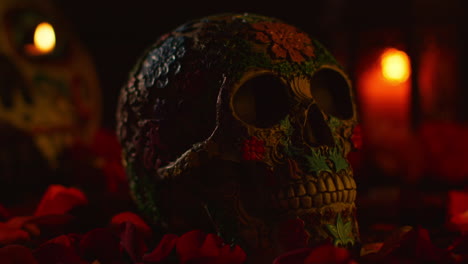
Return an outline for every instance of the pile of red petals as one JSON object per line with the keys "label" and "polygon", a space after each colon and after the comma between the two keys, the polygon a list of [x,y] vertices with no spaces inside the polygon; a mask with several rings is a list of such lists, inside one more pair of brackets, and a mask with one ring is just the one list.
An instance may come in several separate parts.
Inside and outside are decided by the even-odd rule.
{"label": "pile of red petals", "polygon": [[[144,264],[161,263],[184,264],[243,264],[249,258],[239,246],[226,244],[220,237],[214,234],[207,234],[199,230],[194,230],[181,235],[167,234],[156,238],[147,223],[135,213],[125,211],[110,217],[107,226],[90,229],[85,232],[66,232],[66,227],[74,216],[70,213],[74,208],[88,204],[88,200],[83,192],[75,188],[69,188],[59,185],[52,185],[44,195],[33,215],[25,217],[10,217],[4,222],[0,222],[0,263],[51,264],[67,263],[72,264]],[[399,229],[391,235],[372,252],[367,252],[361,256],[354,256],[347,250],[327,244],[314,248],[292,248],[274,260],[273,264],[298,264],[331,263],[339,264],[376,263],[468,263],[468,235],[456,237],[445,247],[434,246],[427,229],[405,227]],[[297,240],[300,247],[307,238],[301,230],[303,224],[294,219],[284,224],[284,228],[292,227],[294,234],[284,241]],[[3,215],[8,214],[7,209],[2,208]]]}
{"label": "pile of red petals", "polygon": [[[59,185],[52,185],[47,191],[32,216],[22,217],[13,217],[4,222],[0,223],[0,244],[4,247],[0,248],[0,263],[37,263],[52,264],[56,263],[79,264],[85,264],[110,263],[114,264],[137,263],[217,263],[242,264],[246,258],[244,251],[238,246],[233,246],[225,244],[220,237],[197,230],[189,232],[180,236],[169,234],[164,235],[158,244],[150,251],[148,246],[152,240],[152,230],[139,216],[131,212],[124,212],[114,215],[107,226],[92,229],[84,233],[59,233],[64,230],[73,217],[69,212],[79,206],[86,205],[88,201],[84,193],[75,188],[69,188]],[[51,237],[50,228],[46,225],[55,226],[55,236]]]}

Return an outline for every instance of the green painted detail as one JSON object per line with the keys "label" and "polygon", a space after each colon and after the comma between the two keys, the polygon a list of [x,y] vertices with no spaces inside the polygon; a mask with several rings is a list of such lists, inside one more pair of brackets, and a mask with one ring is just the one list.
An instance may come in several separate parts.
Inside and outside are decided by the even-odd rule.
{"label": "green painted detail", "polygon": [[330,118],[328,122],[328,124],[332,130],[336,132],[342,125],[342,121],[335,117],[331,116],[330,117]]}
{"label": "green painted detail", "polygon": [[254,23],[267,21],[274,22],[272,21],[277,21],[277,19],[256,14],[250,13],[246,14],[243,14],[236,17],[244,20],[251,24]]}
{"label": "green painted detail", "polygon": [[280,121],[280,127],[283,132],[284,130],[285,135],[285,139],[288,141],[290,141],[291,138],[293,133],[294,129],[290,121],[289,116]]}
{"label": "green painted detail", "polygon": [[335,147],[330,151],[330,155],[329,159],[334,163],[336,171],[345,170],[349,167],[349,163],[348,162],[345,158],[342,152],[343,152],[341,148]]}
{"label": "green painted detail", "polygon": [[310,173],[313,172],[317,172],[318,175],[321,171],[325,171],[332,172],[332,170],[327,163],[327,158],[321,154],[320,150],[312,149],[312,153],[309,157],[309,155],[306,156],[307,167],[307,171]]}
{"label": "green painted detail", "polygon": [[334,239],[334,245],[337,246],[345,246],[349,243],[353,246],[355,242],[352,233],[352,225],[351,227],[352,222],[351,221],[344,223],[343,222],[341,216],[341,214],[338,214],[336,222],[336,226],[330,224],[326,224],[326,226],[328,230],[332,235]]}

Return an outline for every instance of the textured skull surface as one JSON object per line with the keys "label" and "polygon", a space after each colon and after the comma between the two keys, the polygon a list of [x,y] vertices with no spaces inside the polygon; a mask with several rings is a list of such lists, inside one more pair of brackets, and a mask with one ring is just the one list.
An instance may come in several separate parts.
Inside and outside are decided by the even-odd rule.
{"label": "textured skull surface", "polygon": [[335,60],[321,44],[296,28],[273,18],[249,14],[227,14],[204,18],[183,25],[161,38],[147,51],[131,73],[128,83],[121,91],[117,116],[117,132],[124,150],[124,157],[134,198],[148,217],[171,232],[182,232],[197,228],[220,233],[225,239],[243,245],[251,258],[261,262],[261,256],[271,256],[298,247],[309,246],[327,241],[346,247],[356,247],[359,243],[355,204],[356,188],[351,168],[345,156],[351,149],[350,138],[357,119],[350,82]]}

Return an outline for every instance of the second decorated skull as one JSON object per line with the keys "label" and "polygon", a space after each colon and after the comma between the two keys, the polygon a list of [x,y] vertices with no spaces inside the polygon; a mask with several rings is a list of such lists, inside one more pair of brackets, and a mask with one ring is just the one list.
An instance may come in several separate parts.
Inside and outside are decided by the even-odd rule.
{"label": "second decorated skull", "polygon": [[350,82],[336,61],[320,43],[295,27],[273,18],[249,14],[225,14],[188,22],[162,37],[147,50],[132,72],[127,85],[121,91],[117,115],[117,133],[123,147],[124,158],[133,196],[144,213],[156,224],[170,232],[180,233],[195,229],[219,233],[225,240],[243,245],[251,260],[262,262],[283,252],[296,248],[316,245],[328,241],[336,245],[350,248],[359,245],[359,235],[355,209],[356,186],[351,168],[345,156],[353,148],[350,140],[356,120],[355,104]]}

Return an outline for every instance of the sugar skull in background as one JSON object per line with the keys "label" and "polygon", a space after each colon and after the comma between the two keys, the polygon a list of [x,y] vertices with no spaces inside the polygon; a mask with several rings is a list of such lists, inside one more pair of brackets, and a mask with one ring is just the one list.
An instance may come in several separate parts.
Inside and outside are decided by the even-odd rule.
{"label": "sugar skull in background", "polygon": [[65,147],[76,140],[88,141],[95,131],[100,121],[100,91],[94,67],[90,57],[53,7],[45,0],[1,0],[0,5],[0,183],[3,194],[21,193],[36,189],[48,182],[46,177],[51,177],[53,169],[58,166],[58,158]]}
{"label": "sugar skull in background", "polygon": [[355,105],[349,80],[336,61],[320,43],[295,27],[273,18],[249,14],[213,16],[190,22],[165,35],[145,53],[134,69],[127,84],[121,91],[117,113],[117,133],[120,138],[134,199],[149,218],[170,232],[183,232],[198,228],[221,234],[226,241],[233,241],[245,247],[251,263],[271,263],[272,257],[289,250],[328,242],[353,249],[359,246],[359,235],[355,209],[356,185],[346,155],[352,148],[351,137],[356,121]]}

